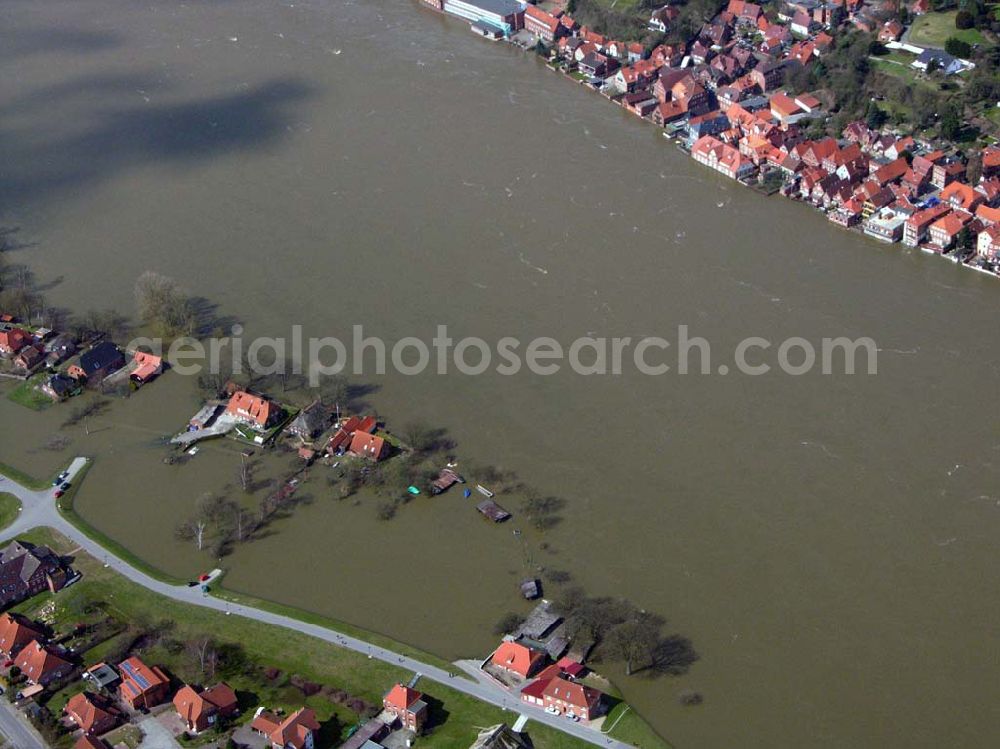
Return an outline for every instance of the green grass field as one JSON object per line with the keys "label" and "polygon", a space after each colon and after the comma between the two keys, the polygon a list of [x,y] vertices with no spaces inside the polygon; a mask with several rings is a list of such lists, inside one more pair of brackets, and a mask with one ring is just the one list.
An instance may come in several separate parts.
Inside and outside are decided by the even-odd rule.
{"label": "green grass field", "polygon": [[49,408],[53,403],[52,399],[43,393],[37,386],[44,381],[44,375],[37,375],[22,382],[7,395],[10,400],[31,410],[40,411]]}
{"label": "green grass field", "polygon": [[986,41],[982,34],[976,29],[959,30],[955,26],[955,18],[957,11],[930,13],[917,17],[912,24],[908,40],[913,45],[943,48],[946,40],[950,37],[955,37],[970,44],[981,44]]}
{"label": "green grass field", "polygon": [[[279,669],[285,677],[296,674],[308,680],[346,691],[374,705],[380,704],[382,695],[394,682],[409,680],[411,673],[298,633],[166,599],[127,580],[85,553],[71,548],[70,541],[48,529],[39,529],[26,535],[27,540],[46,544],[63,554],[69,553],[75,558],[74,566],[83,573],[83,580],[56,595],[42,594],[14,608],[21,613],[48,618],[56,632],[67,632],[76,622],[107,621],[109,615],[121,623],[169,621],[169,642],[189,642],[208,634],[221,643],[239,644],[249,661],[261,667]],[[420,686],[427,691],[442,721],[429,736],[420,739],[420,745],[440,749],[467,749],[480,728],[503,722],[512,723],[517,717],[443,685],[428,682]],[[320,746],[336,746],[357,718],[350,710],[318,694],[307,698],[284,678],[266,682],[257,669],[246,668],[226,679],[251,703],[293,709],[306,703],[315,709],[324,726]],[[144,649],[144,658],[164,666],[181,680],[199,679],[189,650],[159,642]],[[585,749],[588,745],[551,728],[529,722],[526,731],[538,749]],[[634,714],[626,715],[613,735],[624,740],[636,740],[643,749],[663,749],[667,746]],[[85,663],[95,662],[119,648],[125,638],[135,637],[135,631],[126,631],[81,653]],[[59,708],[79,686],[73,684],[51,698],[52,708]],[[95,613],[90,603],[105,601],[107,610]]]}
{"label": "green grass field", "polygon": [[21,507],[20,501],[15,497],[8,493],[0,492],[0,530],[9,526],[15,519]]}

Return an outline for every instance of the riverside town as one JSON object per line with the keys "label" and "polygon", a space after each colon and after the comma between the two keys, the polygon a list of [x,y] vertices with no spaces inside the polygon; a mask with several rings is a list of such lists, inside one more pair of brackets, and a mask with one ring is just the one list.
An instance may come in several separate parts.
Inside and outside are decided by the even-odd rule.
{"label": "riverside town", "polygon": [[0,749],[979,749],[995,745],[1000,721],[999,599],[993,574],[1000,526],[997,315],[1000,286],[1000,1],[970,0],[336,0],[332,2],[52,0],[4,3],[0,34],[0,422]]}
{"label": "riverside town", "polygon": [[[995,36],[1000,27],[994,6],[963,2],[959,11],[938,10],[927,0],[776,0],[764,4],[730,0],[713,14],[714,1],[652,5],[647,2],[612,4],[607,10],[596,0],[546,0],[536,5],[510,0],[420,0],[428,7],[469,20],[474,32],[536,50],[553,68],[657,127],[700,164],[768,195],[776,192],[824,211],[831,223],[887,243],[899,242],[997,276],[1000,265],[1000,86],[996,65],[1000,55]],[[938,38],[919,33],[930,20],[946,29]],[[899,85],[907,88],[906,96],[886,97]]]}

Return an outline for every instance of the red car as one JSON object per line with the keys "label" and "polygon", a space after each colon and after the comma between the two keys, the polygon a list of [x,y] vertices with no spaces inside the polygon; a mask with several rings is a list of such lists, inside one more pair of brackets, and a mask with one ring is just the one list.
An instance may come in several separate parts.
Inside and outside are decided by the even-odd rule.
{"label": "red car", "polygon": [[64,491],[61,489],[59,489],[55,491],[54,496],[56,499],[60,498],[64,495]]}

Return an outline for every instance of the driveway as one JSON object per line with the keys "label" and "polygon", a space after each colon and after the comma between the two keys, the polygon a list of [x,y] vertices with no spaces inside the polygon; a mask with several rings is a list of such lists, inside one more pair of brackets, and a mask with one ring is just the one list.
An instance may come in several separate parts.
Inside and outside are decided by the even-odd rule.
{"label": "driveway", "polygon": [[136,723],[143,732],[143,738],[140,745],[143,749],[182,749],[180,744],[176,741],[171,733],[155,716],[147,715]]}

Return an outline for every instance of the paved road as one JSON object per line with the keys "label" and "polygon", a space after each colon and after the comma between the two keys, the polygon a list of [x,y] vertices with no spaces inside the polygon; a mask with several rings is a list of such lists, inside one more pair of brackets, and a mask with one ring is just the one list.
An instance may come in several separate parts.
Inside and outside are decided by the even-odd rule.
{"label": "paved road", "polygon": [[46,744],[37,732],[27,723],[27,719],[19,714],[17,710],[7,701],[6,694],[0,697],[0,731],[11,743],[15,749],[46,749]]}
{"label": "paved road", "polygon": [[[421,678],[440,683],[511,712],[511,723],[521,714],[593,744],[612,749],[629,749],[630,745],[607,737],[597,731],[563,717],[549,714],[539,707],[525,703],[490,680],[481,672],[469,670],[475,681],[450,676],[445,670],[324,627],[266,611],[225,601],[203,593],[198,587],[176,586],[153,579],[112,554],[80,531],[59,513],[51,489],[33,491],[5,478],[0,478],[0,490],[13,494],[22,502],[23,508],[15,522],[2,534],[6,537],[15,536],[31,529],[45,526],[53,528],[127,578],[155,592],[176,600],[308,634],[324,641],[421,674]],[[86,463],[86,458],[75,458],[69,469],[71,482]]]}

